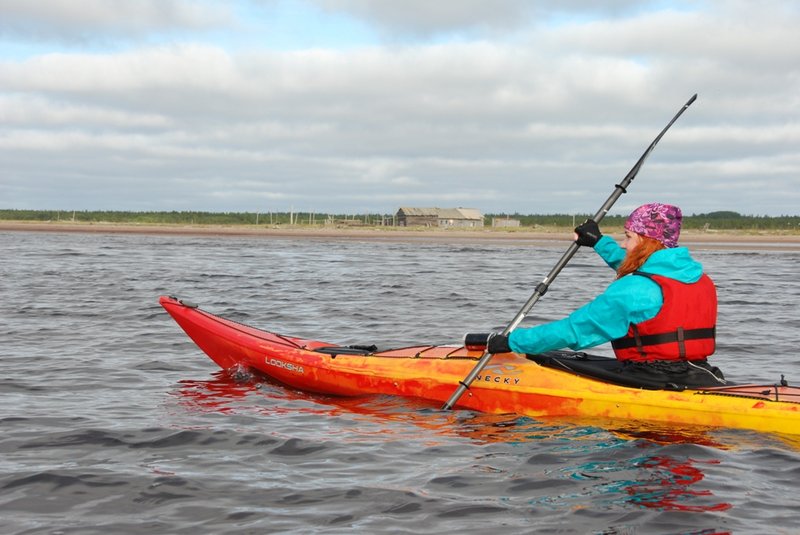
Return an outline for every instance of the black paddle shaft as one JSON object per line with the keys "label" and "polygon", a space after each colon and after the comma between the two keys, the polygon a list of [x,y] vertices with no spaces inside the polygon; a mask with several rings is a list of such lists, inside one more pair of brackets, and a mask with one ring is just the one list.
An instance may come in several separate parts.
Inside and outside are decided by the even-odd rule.
{"label": "black paddle shaft", "polygon": [[[672,125],[697,98],[697,93],[688,100],[654,140],[620,183],[616,185],[614,190],[592,219],[597,223],[601,221],[623,193],[627,193],[627,189],[638,173],[647,158],[660,140]],[[579,249],[579,245],[573,241],[565,253],[547,275],[536,287],[533,293],[517,314],[502,332],[502,335],[508,335],[518,326],[537,302],[547,291],[554,280]],[[474,368],[459,385],[454,393],[443,406],[443,410],[449,410],[454,406],[491,359],[492,354],[486,349]]]}

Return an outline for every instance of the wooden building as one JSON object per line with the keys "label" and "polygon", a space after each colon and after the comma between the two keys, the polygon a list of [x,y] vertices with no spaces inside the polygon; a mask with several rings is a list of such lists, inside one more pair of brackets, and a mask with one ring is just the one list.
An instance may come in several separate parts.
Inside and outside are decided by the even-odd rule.
{"label": "wooden building", "polygon": [[467,208],[430,208],[400,207],[395,217],[397,226],[403,226],[407,227],[414,226],[434,227],[443,228],[482,228],[484,225],[484,217],[478,210]]}

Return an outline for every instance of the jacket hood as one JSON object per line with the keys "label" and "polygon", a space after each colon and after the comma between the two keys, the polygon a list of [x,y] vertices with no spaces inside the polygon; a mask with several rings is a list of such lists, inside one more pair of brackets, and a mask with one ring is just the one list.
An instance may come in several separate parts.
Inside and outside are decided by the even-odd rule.
{"label": "jacket hood", "polygon": [[692,283],[698,281],[704,271],[702,265],[691,257],[686,247],[676,247],[657,251],[650,256],[641,267],[639,271],[665,276],[686,283]]}

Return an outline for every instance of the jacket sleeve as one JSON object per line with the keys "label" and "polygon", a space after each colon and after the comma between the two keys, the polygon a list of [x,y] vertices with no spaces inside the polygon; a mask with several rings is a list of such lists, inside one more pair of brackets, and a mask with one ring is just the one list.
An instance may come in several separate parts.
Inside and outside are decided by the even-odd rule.
{"label": "jacket sleeve", "polygon": [[621,247],[614,239],[604,234],[599,241],[595,245],[594,250],[612,269],[616,270],[624,259],[626,255],[626,250]]}
{"label": "jacket sleeve", "polygon": [[661,291],[656,283],[644,277],[626,276],[611,283],[605,291],[593,300],[576,310],[564,319],[530,328],[518,328],[509,335],[509,344],[512,350],[519,353],[536,354],[552,350],[566,348],[578,350],[599,345],[621,337],[626,334],[631,323],[639,323],[655,317],[664,302]]}

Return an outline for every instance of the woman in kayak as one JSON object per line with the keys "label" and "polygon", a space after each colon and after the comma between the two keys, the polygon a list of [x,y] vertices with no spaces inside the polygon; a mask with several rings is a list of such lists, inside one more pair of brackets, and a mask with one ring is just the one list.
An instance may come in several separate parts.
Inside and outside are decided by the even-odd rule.
{"label": "woman in kayak", "polygon": [[677,206],[651,202],[639,207],[631,213],[624,226],[625,237],[620,247],[613,238],[602,235],[596,222],[590,219],[575,229],[576,244],[592,247],[607,264],[616,271],[617,277],[602,294],[561,320],[529,328],[518,328],[506,336],[498,334],[489,337],[487,349],[491,353],[513,352],[532,354],[566,348],[578,350],[595,346],[611,341],[617,360],[634,366],[622,366],[630,369],[655,368],[664,373],[710,372],[722,381],[722,373],[707,364],[706,358],[714,352],[717,299],[715,285],[704,272],[701,264],[693,259],[686,248],[677,246],[683,214]]}

